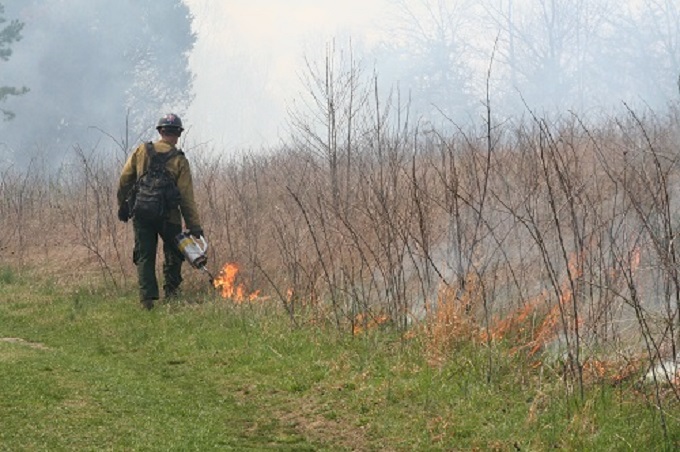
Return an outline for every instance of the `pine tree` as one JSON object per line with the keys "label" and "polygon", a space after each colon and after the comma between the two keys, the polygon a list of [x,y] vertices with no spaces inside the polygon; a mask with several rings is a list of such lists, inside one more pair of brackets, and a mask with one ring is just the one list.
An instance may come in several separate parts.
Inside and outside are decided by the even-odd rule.
{"label": "pine tree", "polygon": [[[0,37],[0,60],[4,61],[8,61],[12,53],[11,45],[21,39],[21,33],[24,23],[12,19],[6,26],[7,20],[4,16],[4,6],[0,4]],[[9,96],[17,96],[25,93],[29,90],[25,87],[20,88],[0,85],[0,103],[5,102]],[[14,113],[6,109],[0,108],[5,120],[13,119]]]}

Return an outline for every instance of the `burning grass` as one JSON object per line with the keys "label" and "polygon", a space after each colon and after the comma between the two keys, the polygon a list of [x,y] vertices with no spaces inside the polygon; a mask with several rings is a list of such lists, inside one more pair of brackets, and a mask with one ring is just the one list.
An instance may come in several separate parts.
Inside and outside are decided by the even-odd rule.
{"label": "burning grass", "polygon": [[[562,298],[551,305],[549,292],[544,291],[519,307],[503,316],[484,320],[483,315],[483,297],[482,286],[477,276],[470,274],[461,286],[441,286],[435,304],[426,304],[426,319],[404,333],[404,339],[419,339],[424,345],[429,365],[436,367],[444,366],[457,349],[471,345],[475,347],[496,347],[500,344],[507,344],[507,348],[501,347],[509,357],[521,355],[531,369],[540,372],[544,366],[551,369],[560,362],[550,349],[559,342],[563,330],[561,309],[569,312],[569,307],[574,301],[568,285],[563,283],[560,291]],[[591,385],[605,383],[615,386],[627,381],[639,381],[648,362],[640,352],[630,355],[610,354],[600,357],[590,354],[583,357],[580,363],[585,383]],[[236,304],[274,302],[270,297],[262,296],[260,290],[248,291],[244,283],[239,280],[239,266],[234,263],[226,263],[212,282],[220,296]],[[356,336],[390,324],[390,317],[382,312],[374,313],[369,310],[357,314],[347,321],[351,327],[352,334]],[[332,324],[330,320],[331,311],[327,309],[314,309],[315,318],[306,323],[315,325]],[[318,300],[307,302],[296,300],[299,306],[318,306]],[[567,330],[573,327],[573,321],[567,313]],[[288,290],[287,303],[293,303],[292,290]],[[672,386],[678,384],[677,376],[669,380]],[[635,259],[639,265],[639,253]],[[578,319],[581,326],[584,320]]]}
{"label": "burning grass", "polygon": [[237,264],[233,263],[226,263],[214,279],[213,284],[223,298],[229,299],[238,304],[246,302],[262,301],[264,298],[259,296],[260,291],[258,290],[248,293],[242,283],[237,283],[237,279],[239,268]]}
{"label": "burning grass", "polygon": [[[559,302],[551,306],[549,295],[545,292],[502,317],[491,318],[487,323],[478,314],[483,311],[481,286],[476,276],[469,276],[462,287],[441,286],[435,306],[429,306],[425,321],[406,333],[405,338],[412,339],[421,336],[424,340],[427,359],[430,365],[436,367],[444,366],[458,350],[471,346],[480,349],[499,349],[510,358],[516,356],[535,372],[540,372],[544,369],[562,374],[561,366],[565,366],[565,357],[554,356],[553,345],[559,344],[562,332]],[[594,352],[582,354],[580,365],[585,385],[595,386],[604,383],[615,387],[628,381],[639,385],[649,365],[649,360],[640,350],[629,354],[605,352],[598,354]],[[573,302],[570,292],[565,288],[562,303],[567,306]],[[675,387],[674,391],[680,389],[678,376],[673,376],[665,382]]]}

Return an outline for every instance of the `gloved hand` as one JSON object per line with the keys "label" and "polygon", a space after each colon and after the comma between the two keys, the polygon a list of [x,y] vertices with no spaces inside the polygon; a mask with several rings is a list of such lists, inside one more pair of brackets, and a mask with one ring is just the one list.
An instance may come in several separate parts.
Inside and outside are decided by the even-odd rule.
{"label": "gloved hand", "polygon": [[127,202],[123,202],[120,206],[118,210],[118,219],[123,222],[127,222],[129,220],[130,216],[129,207]]}
{"label": "gloved hand", "polygon": [[196,238],[199,238],[203,236],[203,230],[199,227],[193,227],[195,228],[190,228],[189,231],[190,235],[191,235]]}

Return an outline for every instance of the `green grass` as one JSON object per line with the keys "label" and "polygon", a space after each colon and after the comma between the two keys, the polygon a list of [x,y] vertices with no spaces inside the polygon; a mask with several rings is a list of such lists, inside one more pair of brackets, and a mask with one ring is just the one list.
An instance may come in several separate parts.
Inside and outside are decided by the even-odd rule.
{"label": "green grass", "polygon": [[54,284],[35,286],[10,271],[0,281],[0,450],[512,450],[672,450],[680,445],[679,411],[669,403],[666,407],[669,438],[664,439],[658,412],[648,404],[649,395],[630,384],[614,387],[604,383],[589,387],[583,402],[566,393],[564,383],[550,369],[536,370],[499,348],[492,350],[463,342],[450,352],[442,367],[427,364],[424,336],[407,339],[387,328],[352,337],[321,325],[292,328],[288,319],[274,305],[238,306],[210,297],[200,304],[174,303],[147,313],[139,307],[133,295],[113,295],[98,289],[58,287]]}
{"label": "green grass", "polygon": [[0,284],[6,285],[11,284],[15,281],[15,275],[13,270],[9,267],[4,266],[0,266]]}

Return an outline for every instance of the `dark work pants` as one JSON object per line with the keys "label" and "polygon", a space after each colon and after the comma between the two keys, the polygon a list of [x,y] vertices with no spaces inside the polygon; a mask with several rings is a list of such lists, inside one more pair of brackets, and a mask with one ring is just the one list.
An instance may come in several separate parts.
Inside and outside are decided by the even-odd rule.
{"label": "dark work pants", "polygon": [[181,266],[183,258],[175,243],[175,238],[181,231],[181,225],[169,223],[147,223],[134,219],[133,224],[135,240],[133,255],[133,260],[137,268],[139,287],[140,300],[158,300],[159,292],[155,266],[159,236],[163,240],[163,246],[164,262],[163,266],[164,290],[166,297],[174,295],[177,291],[182,281],[181,272]]}

